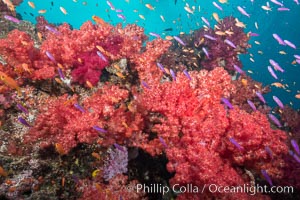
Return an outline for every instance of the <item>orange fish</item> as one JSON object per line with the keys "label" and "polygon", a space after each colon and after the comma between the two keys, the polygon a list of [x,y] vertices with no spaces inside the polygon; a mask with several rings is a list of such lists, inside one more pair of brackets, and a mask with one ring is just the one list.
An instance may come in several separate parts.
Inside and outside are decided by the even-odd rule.
{"label": "orange fish", "polygon": [[276,87],[279,88],[285,88],[285,87],[282,83],[276,82],[274,83],[271,84],[271,85]]}
{"label": "orange fish", "polygon": [[60,7],[61,12],[66,15],[68,14],[65,8],[64,7]]}
{"label": "orange fish", "polygon": [[145,4],[145,5],[148,9],[152,10],[156,9],[150,4]]}
{"label": "orange fish", "polygon": [[44,14],[48,11],[46,9],[42,9],[37,12],[40,14]]}
{"label": "orange fish", "polygon": [[35,5],[34,2],[32,2],[28,1],[28,4],[31,8],[35,9]]}
{"label": "orange fish", "polygon": [[15,8],[13,4],[10,0],[2,0],[4,4],[6,4],[9,9],[9,10],[14,12],[15,10]]}
{"label": "orange fish", "polygon": [[86,83],[86,84],[91,90],[93,87],[93,86],[91,82],[87,80]]}
{"label": "orange fish", "polygon": [[100,153],[92,152],[92,156],[97,159],[100,160],[101,158],[102,157],[98,154]]}
{"label": "orange fish", "polygon": [[0,71],[0,81],[1,81],[6,85],[13,89],[16,89],[18,93],[19,97],[21,94],[20,88],[17,82],[13,79],[4,73]]}
{"label": "orange fish", "polygon": [[58,155],[62,155],[66,154],[66,153],[63,147],[60,143],[56,143],[55,146],[56,151],[60,154]]}
{"label": "orange fish", "polygon": [[102,26],[107,26],[107,23],[101,18],[95,15],[93,15],[92,18],[96,23]]}
{"label": "orange fish", "polygon": [[295,98],[300,99],[300,94],[296,94],[295,97]]}
{"label": "orange fish", "polygon": [[3,177],[7,176],[7,172],[0,166],[0,176],[5,176]]}
{"label": "orange fish", "polygon": [[43,38],[42,34],[39,32],[37,32],[37,35],[40,42],[42,42]]}

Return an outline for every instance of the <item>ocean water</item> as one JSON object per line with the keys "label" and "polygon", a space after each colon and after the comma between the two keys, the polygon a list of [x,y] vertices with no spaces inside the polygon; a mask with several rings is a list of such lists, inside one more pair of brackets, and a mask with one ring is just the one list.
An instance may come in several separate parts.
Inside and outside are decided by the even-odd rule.
{"label": "ocean water", "polygon": [[[31,0],[35,3],[35,8],[29,7],[27,0],[17,7],[17,12],[21,15],[24,20],[28,20],[35,23],[35,17],[41,15],[37,12],[42,9],[48,10],[43,16],[51,23],[55,23],[59,24],[65,22],[70,24],[75,28],[79,28],[86,20],[91,20],[92,15],[96,15],[113,24],[122,23],[122,24],[135,23],[144,28],[146,33],[153,32],[163,35],[178,35],[180,32],[189,33],[194,30],[201,28],[204,24],[200,17],[205,17],[213,26],[215,21],[212,17],[213,12],[218,13],[219,17],[232,16],[236,17],[246,25],[245,31],[258,33],[259,37],[252,37],[249,43],[253,46],[248,50],[248,54],[239,56],[243,64],[243,69],[253,71],[253,74],[249,74],[253,79],[268,85],[275,82],[279,82],[286,85],[286,89],[271,87],[271,92],[266,95],[268,105],[275,106],[272,96],[278,96],[284,104],[288,104],[294,108],[300,108],[300,99],[295,98],[296,94],[300,93],[300,66],[291,64],[294,60],[293,54],[300,54],[300,29],[299,25],[300,13],[300,5],[298,5],[292,0],[288,0],[280,1],[291,11],[276,11],[280,6],[269,1],[271,11],[262,10],[263,5],[267,6],[267,1],[263,0],[231,0],[223,4],[216,0],[215,1],[223,8],[223,12],[219,10],[212,4],[213,0],[176,0],[110,0],[116,9],[122,9],[122,14],[126,17],[126,21],[117,17],[118,13],[110,8],[106,1],[102,0],[89,1],[77,0],[62,0],[58,1],[50,0],[37,1]],[[277,72],[278,80],[275,80],[268,72],[269,59],[275,60],[286,71],[283,73]],[[286,46],[279,45],[277,41],[272,37],[272,33],[276,33],[282,38],[291,41],[297,46],[296,50]],[[241,6],[250,14],[250,18],[243,15],[237,10],[237,6]],[[191,9],[195,5],[195,9],[193,14],[189,14],[184,8],[187,3]],[[66,15],[61,12],[60,7],[64,7],[68,11]],[[151,4],[155,10],[148,9],[144,4]],[[279,54],[279,51],[285,51],[286,55]],[[250,61],[251,54],[254,62]],[[150,35],[149,39],[154,39]],[[262,51],[262,55],[257,52]],[[254,26],[257,22],[257,28]]]}

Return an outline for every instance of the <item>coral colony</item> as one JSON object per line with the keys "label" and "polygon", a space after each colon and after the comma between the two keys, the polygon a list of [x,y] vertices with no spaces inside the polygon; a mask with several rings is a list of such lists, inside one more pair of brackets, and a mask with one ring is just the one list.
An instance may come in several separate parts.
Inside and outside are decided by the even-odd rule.
{"label": "coral colony", "polygon": [[[137,25],[113,26],[97,18],[96,25],[87,20],[79,30],[71,29],[67,23],[57,26],[50,24],[43,18],[39,16],[35,35],[16,29],[9,32],[6,37],[0,39],[0,55],[3,60],[0,66],[1,140],[0,197],[8,199],[37,199],[42,196],[57,199],[158,199],[166,195],[171,199],[268,199],[269,195],[259,192],[254,196],[249,192],[222,193],[199,189],[211,183],[223,187],[262,185],[293,186],[295,190],[300,188],[300,159],[299,150],[300,118],[298,113],[281,103],[278,97],[274,97],[280,107],[272,115],[262,95],[270,91],[253,80],[242,70],[243,66],[237,56],[247,52],[249,37],[241,27],[237,27],[235,18],[229,16],[218,22],[219,30],[207,27],[196,31],[190,35],[179,35],[168,41],[158,37],[152,41],[148,41],[143,29]],[[140,166],[145,163],[156,166],[157,171],[147,171]],[[188,191],[182,191],[179,187],[187,187]],[[157,172],[165,170],[164,176]],[[176,191],[168,190],[175,187]]]}

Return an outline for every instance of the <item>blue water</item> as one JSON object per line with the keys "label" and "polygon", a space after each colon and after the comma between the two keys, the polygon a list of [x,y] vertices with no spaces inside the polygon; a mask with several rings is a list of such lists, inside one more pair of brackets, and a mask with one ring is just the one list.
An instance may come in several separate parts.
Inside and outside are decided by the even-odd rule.
{"label": "blue water", "polygon": [[[135,23],[145,28],[146,35],[150,32],[155,32],[164,35],[176,35],[182,32],[188,33],[192,30],[200,28],[204,25],[201,19],[202,16],[208,19],[212,25],[216,22],[212,17],[212,13],[217,12],[220,18],[227,16],[234,16],[247,25],[245,31],[247,32],[251,31],[259,34],[259,37],[252,37],[249,43],[253,46],[249,50],[248,54],[240,56],[244,69],[253,71],[253,74],[248,74],[255,80],[262,82],[266,85],[276,82],[280,82],[288,85],[289,92],[283,89],[272,87],[272,91],[266,96],[267,101],[270,106],[276,106],[271,97],[274,95],[278,96],[284,104],[289,104],[296,108],[300,108],[300,99],[296,99],[295,95],[300,92],[300,66],[291,64],[294,54],[300,54],[300,28],[298,22],[300,18],[300,7],[292,0],[286,0],[282,1],[286,7],[290,8],[290,11],[284,12],[277,11],[278,6],[270,1],[271,12],[267,12],[260,7],[268,1],[260,0],[254,0],[253,4],[248,0],[229,0],[227,4],[222,4],[215,0],[224,10],[220,11],[212,5],[213,0],[177,0],[176,6],[174,0],[150,0],[146,1],[140,0],[110,0],[116,9],[123,9],[122,14],[127,17],[125,21],[117,17],[117,13],[109,8],[105,0],[86,1],[80,0],[76,2],[69,0],[45,0],[41,1],[33,0],[36,9],[31,8],[25,0],[16,10],[21,15],[24,20],[28,20],[35,23],[35,17],[40,15],[37,10],[46,9],[47,11],[43,16],[51,23],[61,23],[66,22],[70,24],[75,28],[79,28],[84,21],[91,20],[92,15],[96,15],[113,24],[121,23],[125,24],[130,23]],[[285,73],[276,72],[278,80],[273,79],[266,68],[269,64],[269,59],[273,59],[277,62],[285,69]],[[280,46],[272,36],[273,33],[277,33],[281,38],[286,39],[294,43],[298,48],[295,50],[287,46]],[[250,19],[242,15],[237,9],[237,5],[242,6],[250,15]],[[195,6],[194,14],[188,14],[184,7],[188,3],[190,7]],[[150,3],[156,9],[150,10],[144,5]],[[67,10],[68,14],[64,15],[59,8],[61,6]],[[288,54],[283,56],[277,52],[284,51]],[[249,60],[251,54],[253,55],[254,63]],[[260,42],[260,46],[254,43],[255,40]],[[172,28],[172,31],[163,31],[168,28]],[[258,31],[255,27],[255,21],[258,25]],[[259,55],[257,51],[262,51],[263,55]],[[145,16],[143,20],[139,15]],[[161,16],[166,20],[162,21]]]}

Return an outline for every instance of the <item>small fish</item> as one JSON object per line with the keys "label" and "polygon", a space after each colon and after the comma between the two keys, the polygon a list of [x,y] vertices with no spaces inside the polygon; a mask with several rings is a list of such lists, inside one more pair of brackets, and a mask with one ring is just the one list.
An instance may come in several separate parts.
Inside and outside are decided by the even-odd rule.
{"label": "small fish", "polygon": [[262,5],[264,6],[261,6],[262,9],[268,11],[272,11],[272,9],[268,6]]}
{"label": "small fish", "polygon": [[238,143],[237,143],[235,139],[231,138],[229,138],[230,142],[236,147],[240,150],[244,150],[244,148]]}
{"label": "small fish", "polygon": [[225,98],[221,98],[221,100],[229,109],[233,109],[233,107],[231,103],[230,103],[228,99]]}
{"label": "small fish", "polygon": [[300,163],[300,159],[293,151],[289,150],[289,154],[299,163]]}
{"label": "small fish", "polygon": [[86,80],[86,84],[88,87],[88,88],[92,89],[93,87],[93,85],[90,81]]}
{"label": "small fish", "polygon": [[1,81],[6,85],[11,88],[16,90],[17,91],[19,96],[21,96],[21,91],[19,86],[17,82],[12,78],[7,75],[3,72],[0,71],[0,81]]}
{"label": "small fish", "polygon": [[284,109],[284,106],[280,99],[276,96],[273,96],[273,99],[276,103],[281,109]]}
{"label": "small fish", "polygon": [[285,87],[282,83],[276,82],[272,83],[271,85],[276,87],[279,88],[285,88]]}
{"label": "small fish", "polygon": [[183,72],[186,77],[190,80],[192,80],[192,79],[187,70],[185,69],[184,68]]}
{"label": "small fish", "polygon": [[6,4],[6,5],[9,9],[10,11],[15,12],[15,8],[13,4],[10,0],[2,0],[3,3]]}
{"label": "small fish", "polygon": [[296,49],[295,43],[294,45],[292,42],[291,42],[287,40],[282,41],[287,45],[294,49]]}
{"label": "small fish", "polygon": [[17,107],[18,109],[27,114],[29,114],[28,110],[20,104],[18,102]]}
{"label": "small fish", "polygon": [[42,9],[37,12],[40,14],[44,14],[48,11],[46,9]]}
{"label": "small fish", "polygon": [[99,51],[97,51],[97,54],[103,61],[108,62],[108,61],[103,54]]}
{"label": "small fish", "polygon": [[75,108],[76,108],[82,112],[85,112],[84,108],[77,103],[74,104]]}
{"label": "small fish", "polygon": [[210,27],[210,24],[206,18],[202,17],[201,16],[202,21],[209,27]]}
{"label": "small fish", "polygon": [[65,77],[61,69],[62,68],[58,68],[58,72],[60,77],[60,79],[64,80],[65,78]]}
{"label": "small fish", "polygon": [[106,1],[108,6],[109,6],[111,10],[115,10],[115,8],[113,4],[108,0]]}
{"label": "small fish", "polygon": [[91,155],[98,160],[102,159],[101,158],[100,154],[95,152],[91,152],[93,153]]}
{"label": "small fish", "polygon": [[165,19],[163,15],[160,15],[161,20],[164,22],[165,22]]}
{"label": "small fish", "polygon": [[190,7],[186,6],[184,8],[188,13],[193,14],[194,14],[194,9],[193,11]]}
{"label": "small fish", "polygon": [[170,73],[172,77],[173,81],[176,81],[176,76],[175,72],[171,69],[170,68]]}
{"label": "small fish", "polygon": [[162,31],[173,31],[173,28],[167,28]]}
{"label": "small fish", "polygon": [[278,63],[271,59],[269,59],[269,63],[274,67],[274,69],[279,71],[283,73],[284,71],[279,65]]}
{"label": "small fish", "polygon": [[219,23],[220,21],[219,17],[217,13],[214,13],[212,14],[214,19]]}
{"label": "small fish", "polygon": [[272,35],[275,40],[277,40],[277,41],[280,45],[284,45],[285,46],[286,45],[284,41],[282,40],[278,34],[275,33],[273,34]]}
{"label": "small fish", "polygon": [[186,46],[186,45],[179,37],[175,36],[172,37],[179,43],[184,46]]}
{"label": "small fish", "polygon": [[168,147],[163,138],[159,136],[159,140],[162,144],[164,147],[164,148],[168,148]]}
{"label": "small fish", "polygon": [[293,56],[297,59],[300,59],[300,55],[295,55]]}
{"label": "small fish", "polygon": [[107,133],[107,130],[104,129],[96,125],[92,127],[94,128],[93,129],[99,132],[103,133]]}
{"label": "small fish", "polygon": [[142,20],[146,20],[144,16],[145,15],[139,14],[139,16]]}
{"label": "small fish", "polygon": [[117,14],[117,17],[125,21],[126,19],[126,17],[122,14]]}
{"label": "small fish", "polygon": [[95,21],[95,23],[100,25],[103,26],[107,26],[107,23],[101,18],[95,15],[92,16],[93,21]]}
{"label": "small fish", "polygon": [[152,10],[156,9],[150,4],[145,4],[145,5],[148,9]]}
{"label": "small fish", "polygon": [[251,32],[250,31],[249,36],[255,37],[259,36],[259,34]]}
{"label": "small fish", "polygon": [[24,125],[28,127],[32,127],[24,118],[20,117],[18,117],[19,122],[20,122]]}
{"label": "small fish", "polygon": [[299,5],[299,1],[297,0],[292,0],[298,5]]}
{"label": "small fish", "polygon": [[167,73],[162,65],[162,64],[157,62],[156,65],[157,63],[157,65],[163,73]]}
{"label": "small fish", "polygon": [[237,8],[238,10],[241,14],[246,16],[250,18],[250,16],[242,7],[238,6]]}
{"label": "small fish", "polygon": [[266,153],[267,152],[271,159],[273,159],[273,153],[271,149],[267,146],[265,148]]}
{"label": "small fish", "polygon": [[248,104],[252,109],[254,111],[258,110],[256,108],[256,107],[252,101],[248,100],[247,101]]}
{"label": "small fish", "polygon": [[125,152],[125,151],[124,147],[116,143],[114,143],[114,147],[119,150],[123,152]]}
{"label": "small fish", "polygon": [[5,19],[18,24],[21,22],[20,20],[16,18],[9,15],[4,15],[4,17]]}
{"label": "small fish", "polygon": [[224,42],[233,48],[236,48],[236,45],[231,42],[230,40],[226,39],[225,38]]}
{"label": "small fish", "polygon": [[261,101],[265,104],[266,103],[265,99],[260,92],[256,92],[256,95],[260,100]]}
{"label": "small fish", "polygon": [[269,118],[273,121],[271,122],[275,122],[273,123],[275,124],[279,127],[283,127],[282,126],[279,120],[272,114],[268,114]]}
{"label": "small fish", "polygon": [[204,34],[204,37],[211,40],[216,41],[217,39],[216,38],[206,34]]}
{"label": "small fish", "polygon": [[114,10],[118,13],[120,13],[124,11],[121,9],[118,9]]}
{"label": "small fish", "polygon": [[284,55],[288,54],[284,51],[279,51],[279,54]]}
{"label": "small fish", "polygon": [[149,35],[159,38],[160,38],[160,35],[158,34],[153,32],[149,32]]}
{"label": "small fish", "polygon": [[296,94],[295,97],[295,98],[300,99],[300,94]]}
{"label": "small fish", "polygon": [[209,53],[208,52],[205,47],[202,47],[202,50],[205,54],[208,59],[210,59]]}
{"label": "small fish", "polygon": [[261,170],[261,172],[265,179],[270,185],[270,186],[274,186],[273,185],[272,181],[270,177],[267,173],[266,170]]}
{"label": "small fish", "polygon": [[32,8],[35,9],[35,5],[34,2],[28,1],[28,5]]}
{"label": "small fish", "polygon": [[273,77],[276,79],[278,79],[277,75],[275,73],[272,68],[273,67],[268,66],[268,70],[269,72],[272,76]]}
{"label": "small fish", "polygon": [[218,9],[221,11],[223,11],[223,8],[215,2],[213,2],[213,5]]}
{"label": "small fish", "polygon": [[236,71],[241,74],[242,74],[246,73],[238,66],[234,64],[233,66]]}
{"label": "small fish", "polygon": [[67,15],[68,14],[65,8],[63,7],[59,7],[61,11],[64,15]]}
{"label": "small fish", "polygon": [[150,89],[152,88],[144,81],[141,81],[142,84],[145,88]]}
{"label": "small fish", "polygon": [[53,55],[48,51],[44,52],[46,53],[46,55],[51,61],[56,63],[56,61]]}
{"label": "small fish", "polygon": [[60,155],[65,155],[66,153],[66,152],[63,147],[61,143],[55,143],[55,149],[59,154]]}
{"label": "small fish", "polygon": [[284,6],[283,3],[280,2],[276,0],[270,0],[271,2],[282,7]]}
{"label": "small fish", "polygon": [[297,154],[300,155],[299,145],[297,144],[296,140],[292,139],[291,142],[291,144]]}
{"label": "small fish", "polygon": [[279,11],[290,11],[290,9],[285,7],[281,7],[281,8],[276,9]]}
{"label": "small fish", "polygon": [[48,25],[45,25],[45,28],[53,33],[58,35],[59,34],[61,33],[55,29],[55,28]]}
{"label": "small fish", "polygon": [[259,29],[258,24],[259,23],[255,22],[255,28],[258,30]]}

